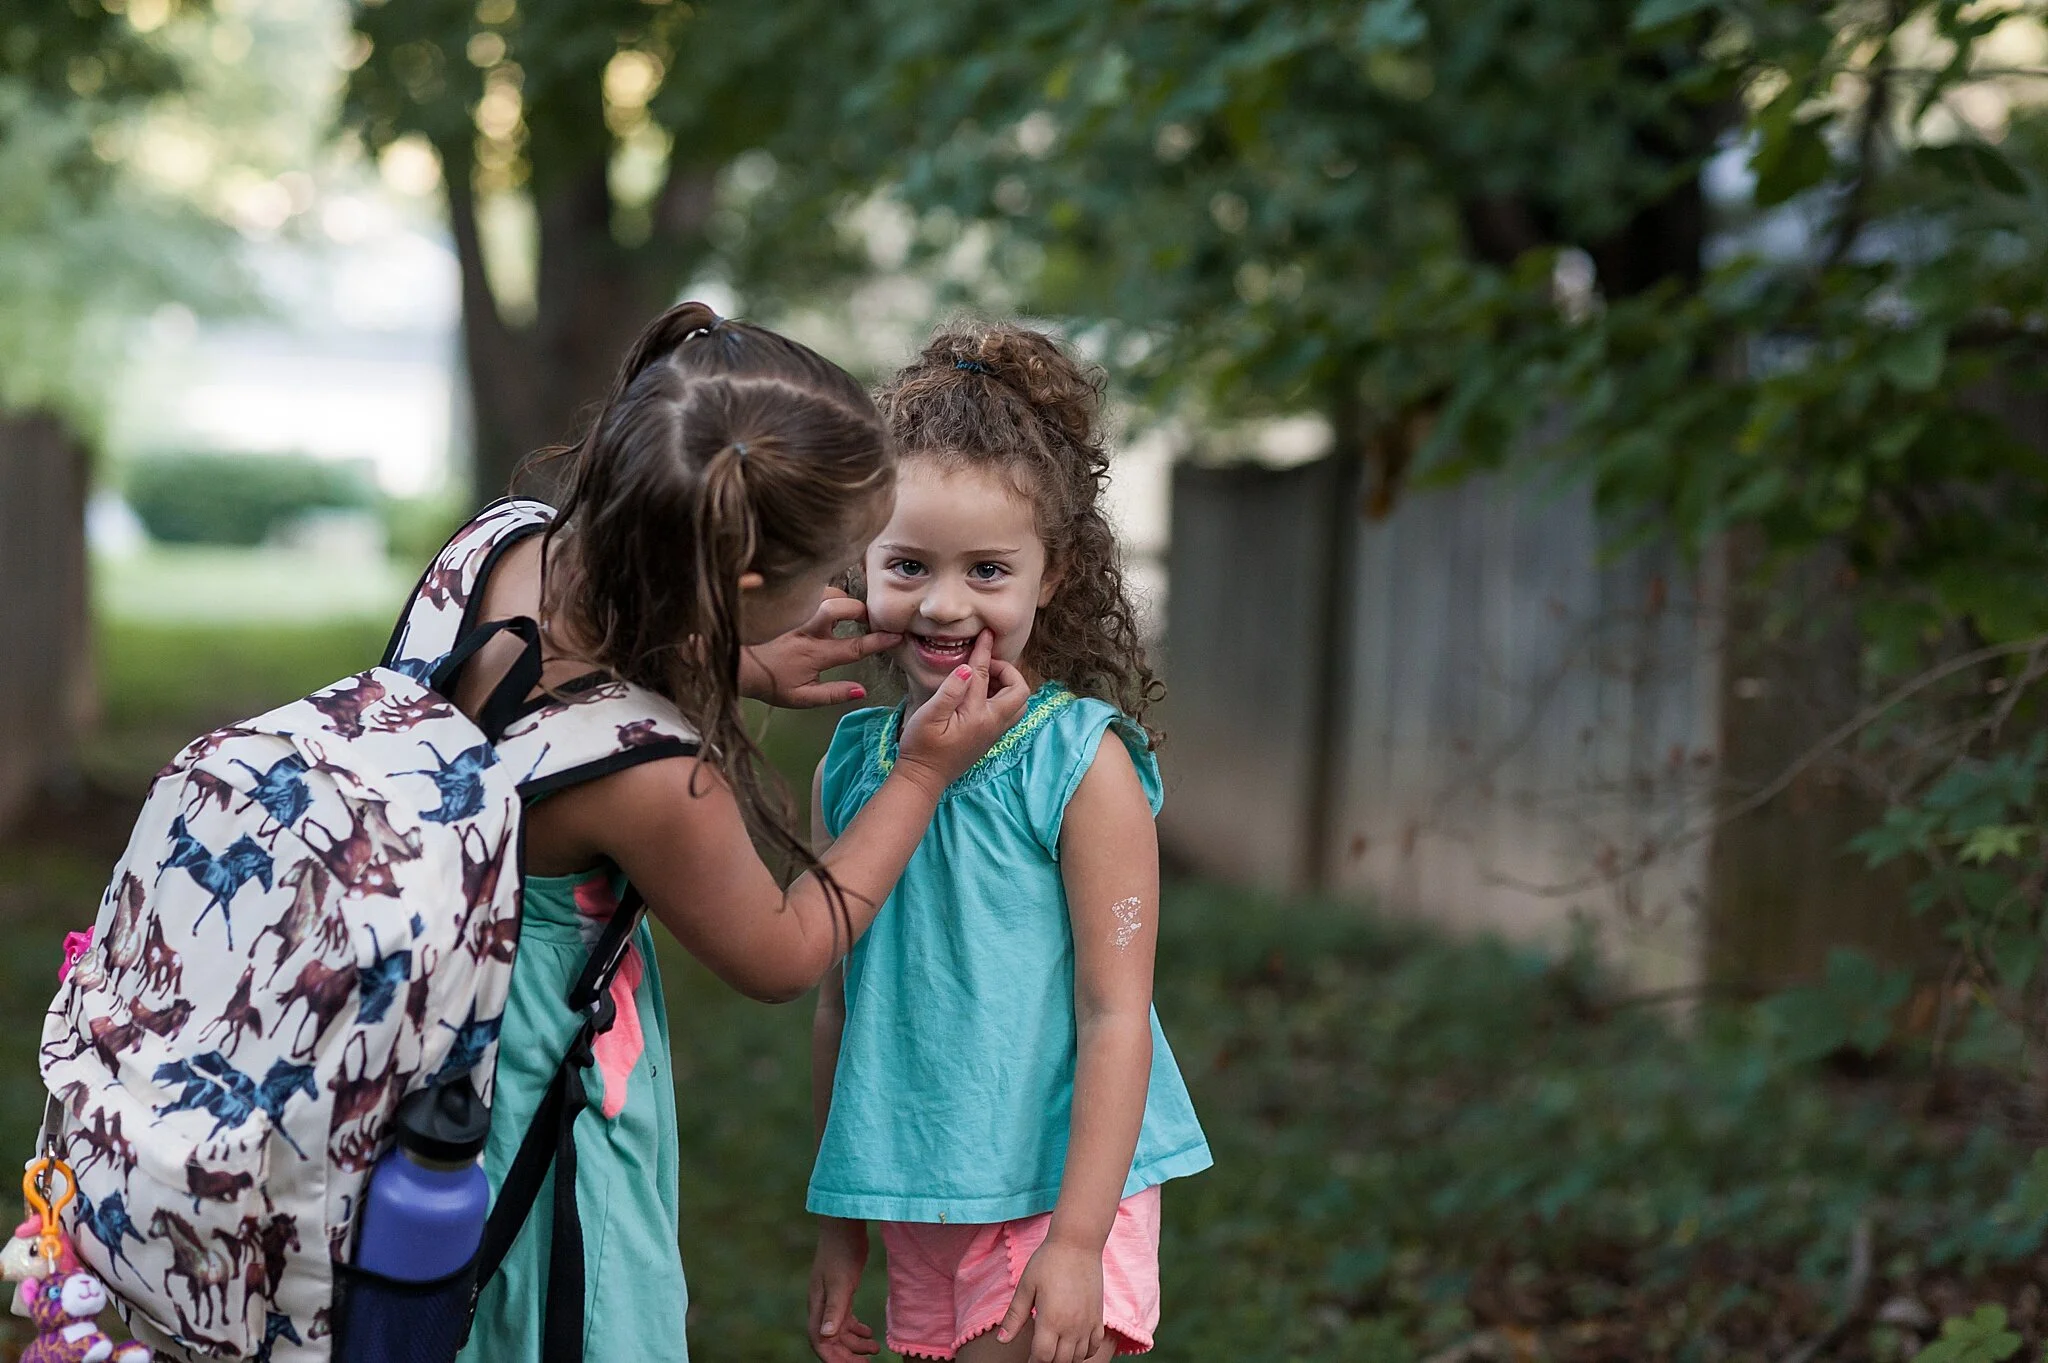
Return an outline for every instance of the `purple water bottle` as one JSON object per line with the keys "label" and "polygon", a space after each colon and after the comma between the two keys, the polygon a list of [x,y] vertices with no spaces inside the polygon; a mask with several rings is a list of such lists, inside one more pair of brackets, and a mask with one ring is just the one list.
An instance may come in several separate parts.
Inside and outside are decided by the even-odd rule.
{"label": "purple water bottle", "polygon": [[487,1178],[478,1160],[489,1130],[489,1111],[466,1079],[412,1094],[400,1104],[397,1115],[397,1145],[375,1165],[364,1196],[355,1265],[363,1271],[403,1282],[424,1283],[446,1278],[469,1264],[479,1247],[491,1199]]}

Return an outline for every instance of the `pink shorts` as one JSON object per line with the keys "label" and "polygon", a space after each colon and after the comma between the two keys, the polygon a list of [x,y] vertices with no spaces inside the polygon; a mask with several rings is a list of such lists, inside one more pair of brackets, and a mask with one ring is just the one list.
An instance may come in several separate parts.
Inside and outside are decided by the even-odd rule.
{"label": "pink shorts", "polygon": [[[1050,1213],[994,1224],[881,1223],[887,1261],[886,1341],[890,1349],[906,1355],[950,1361],[964,1343],[999,1326],[1009,1308],[1026,1266],[1049,1232]],[[1160,1189],[1156,1185],[1122,1201],[1103,1254],[1104,1321],[1122,1355],[1149,1352],[1160,1317],[1158,1254],[1160,1235]]]}

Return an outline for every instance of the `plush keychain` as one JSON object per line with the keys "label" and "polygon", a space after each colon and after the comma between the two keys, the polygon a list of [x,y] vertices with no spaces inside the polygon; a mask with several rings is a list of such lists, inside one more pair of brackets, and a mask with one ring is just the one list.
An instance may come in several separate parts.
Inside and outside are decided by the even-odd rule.
{"label": "plush keychain", "polygon": [[[14,1314],[33,1320],[38,1335],[20,1356],[21,1363],[151,1363],[152,1351],[137,1342],[116,1346],[94,1323],[109,1302],[106,1288],[95,1276],[85,1271],[61,1226],[60,1213],[78,1194],[76,1173],[57,1155],[61,1113],[53,1098],[44,1112],[43,1155],[27,1162],[22,1187],[30,1212],[0,1252],[0,1280],[17,1283],[11,1304]],[[60,983],[91,947],[92,933],[71,933],[65,941]]]}
{"label": "plush keychain", "polygon": [[[9,1283],[19,1284],[32,1280],[39,1281],[52,1275],[53,1268],[42,1256],[40,1244],[41,1217],[32,1215],[15,1229],[12,1237],[0,1251],[0,1278]],[[61,1245],[59,1261],[54,1267],[54,1273],[61,1275],[79,1271],[80,1265],[68,1242],[64,1241]],[[14,1313],[26,1318],[27,1310],[17,1302]]]}
{"label": "plush keychain", "polygon": [[47,1156],[32,1161],[24,1174],[24,1193],[33,1214],[17,1228],[14,1237],[0,1252],[0,1277],[19,1283],[12,1302],[16,1314],[30,1318],[38,1328],[36,1338],[21,1355],[21,1363],[151,1363],[149,1349],[134,1342],[117,1347],[94,1323],[109,1302],[104,1284],[83,1270],[61,1227],[59,1213],[76,1195],[76,1176],[62,1160]]}
{"label": "plush keychain", "polygon": [[[63,1160],[47,1155],[28,1161],[22,1184],[30,1215],[16,1228],[13,1239],[0,1251],[0,1276],[17,1283],[36,1282],[79,1272],[80,1264],[61,1228],[60,1213],[77,1195],[75,1174]],[[28,1314],[21,1308],[21,1294],[17,1294],[17,1314]]]}
{"label": "plush keychain", "polygon": [[22,1363],[110,1363],[114,1356],[114,1343],[96,1327],[96,1319],[107,1304],[107,1295],[100,1281],[88,1273],[81,1272],[23,1283],[18,1295],[29,1297],[29,1314],[38,1330],[37,1335],[21,1356]]}

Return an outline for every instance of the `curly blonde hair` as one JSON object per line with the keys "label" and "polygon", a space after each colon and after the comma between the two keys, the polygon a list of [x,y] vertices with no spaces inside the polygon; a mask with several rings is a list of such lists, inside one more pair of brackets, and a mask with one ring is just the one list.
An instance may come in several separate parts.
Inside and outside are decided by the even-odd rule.
{"label": "curly blonde hair", "polygon": [[[1040,610],[1022,661],[1026,670],[1115,705],[1140,726],[1165,690],[1146,658],[1116,539],[1102,506],[1110,462],[1099,431],[1104,376],[1073,358],[1050,335],[1011,323],[949,326],[882,387],[875,400],[895,440],[899,459],[928,458],[948,467],[999,468],[1032,501],[1057,587],[1050,602]],[[1147,738],[1156,746],[1160,735],[1146,725]]]}

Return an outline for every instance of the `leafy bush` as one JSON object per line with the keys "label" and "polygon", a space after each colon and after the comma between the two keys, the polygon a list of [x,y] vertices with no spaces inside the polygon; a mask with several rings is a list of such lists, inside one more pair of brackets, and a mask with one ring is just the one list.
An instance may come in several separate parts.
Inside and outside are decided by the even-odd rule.
{"label": "leafy bush", "polygon": [[[2040,1086],[2048,1074],[2039,1046],[2048,1035],[2048,993],[2042,989],[2043,934],[2048,925],[2048,735],[1998,734],[2009,715],[2000,712],[1979,726],[1991,731],[1904,789],[1881,823],[1855,841],[1874,865],[1901,859],[1921,871],[1910,901],[1915,913],[1937,915],[1954,949],[1937,1045],[1949,1040],[1964,1019],[1997,1026],[2005,1057],[2033,1081],[2036,1102],[2048,1095]],[[2046,640],[2033,643],[2025,667],[2000,691],[2035,726],[2041,697],[2026,693],[2038,685]]]}
{"label": "leafy bush", "polygon": [[467,514],[467,503],[458,496],[436,495],[416,498],[389,498],[382,504],[382,511],[389,553],[395,562],[423,568],[463,523]]}
{"label": "leafy bush", "polygon": [[364,509],[376,506],[376,493],[368,479],[352,466],[301,455],[198,453],[161,456],[138,461],[127,474],[127,498],[152,537],[163,543],[249,546],[260,544],[284,524],[311,511],[334,509]]}
{"label": "leafy bush", "polygon": [[[1814,1060],[1773,1008],[1708,1008],[1682,1033],[1646,1006],[1621,1006],[1583,965],[1381,922],[1349,906],[1274,900],[1195,884],[1165,892],[1157,988],[1159,1009],[1216,1155],[1215,1169],[1165,1189],[1163,1358],[1223,1356],[1246,1363],[1411,1363],[1427,1357],[1686,1362],[1784,1358],[1828,1331],[1858,1239],[1868,1235],[1868,1282],[1851,1335],[1825,1357],[1852,1363],[1901,1363],[1935,1340],[1936,1321],[1995,1305],[2037,1356],[2048,1316],[2035,1290],[2048,1211],[2048,1163],[2001,1127],[1931,1103],[1924,1080],[1899,1073],[1853,1082]],[[692,1339],[719,1341],[721,1355],[782,1363],[808,1360],[799,1327],[813,1231],[799,1210],[812,1150],[806,1090],[808,1010],[758,1008],[727,990],[663,940],[680,1091],[720,1097],[681,1106],[684,1255],[692,1277]],[[1950,1329],[1947,1358],[1965,1358],[1998,1333],[1971,1323]],[[1895,1299],[1925,1308],[1918,1325],[1875,1319]],[[1837,969],[1853,995],[1882,992],[1847,963]],[[860,1308],[879,1313],[878,1267],[870,1267]]]}
{"label": "leafy bush", "polygon": [[1944,1324],[1939,1340],[1915,1356],[1914,1363],[2000,1363],[2020,1351],[2022,1339],[2007,1329],[2005,1312],[1997,1306],[1984,1306],[1969,1318],[1953,1318]]}

